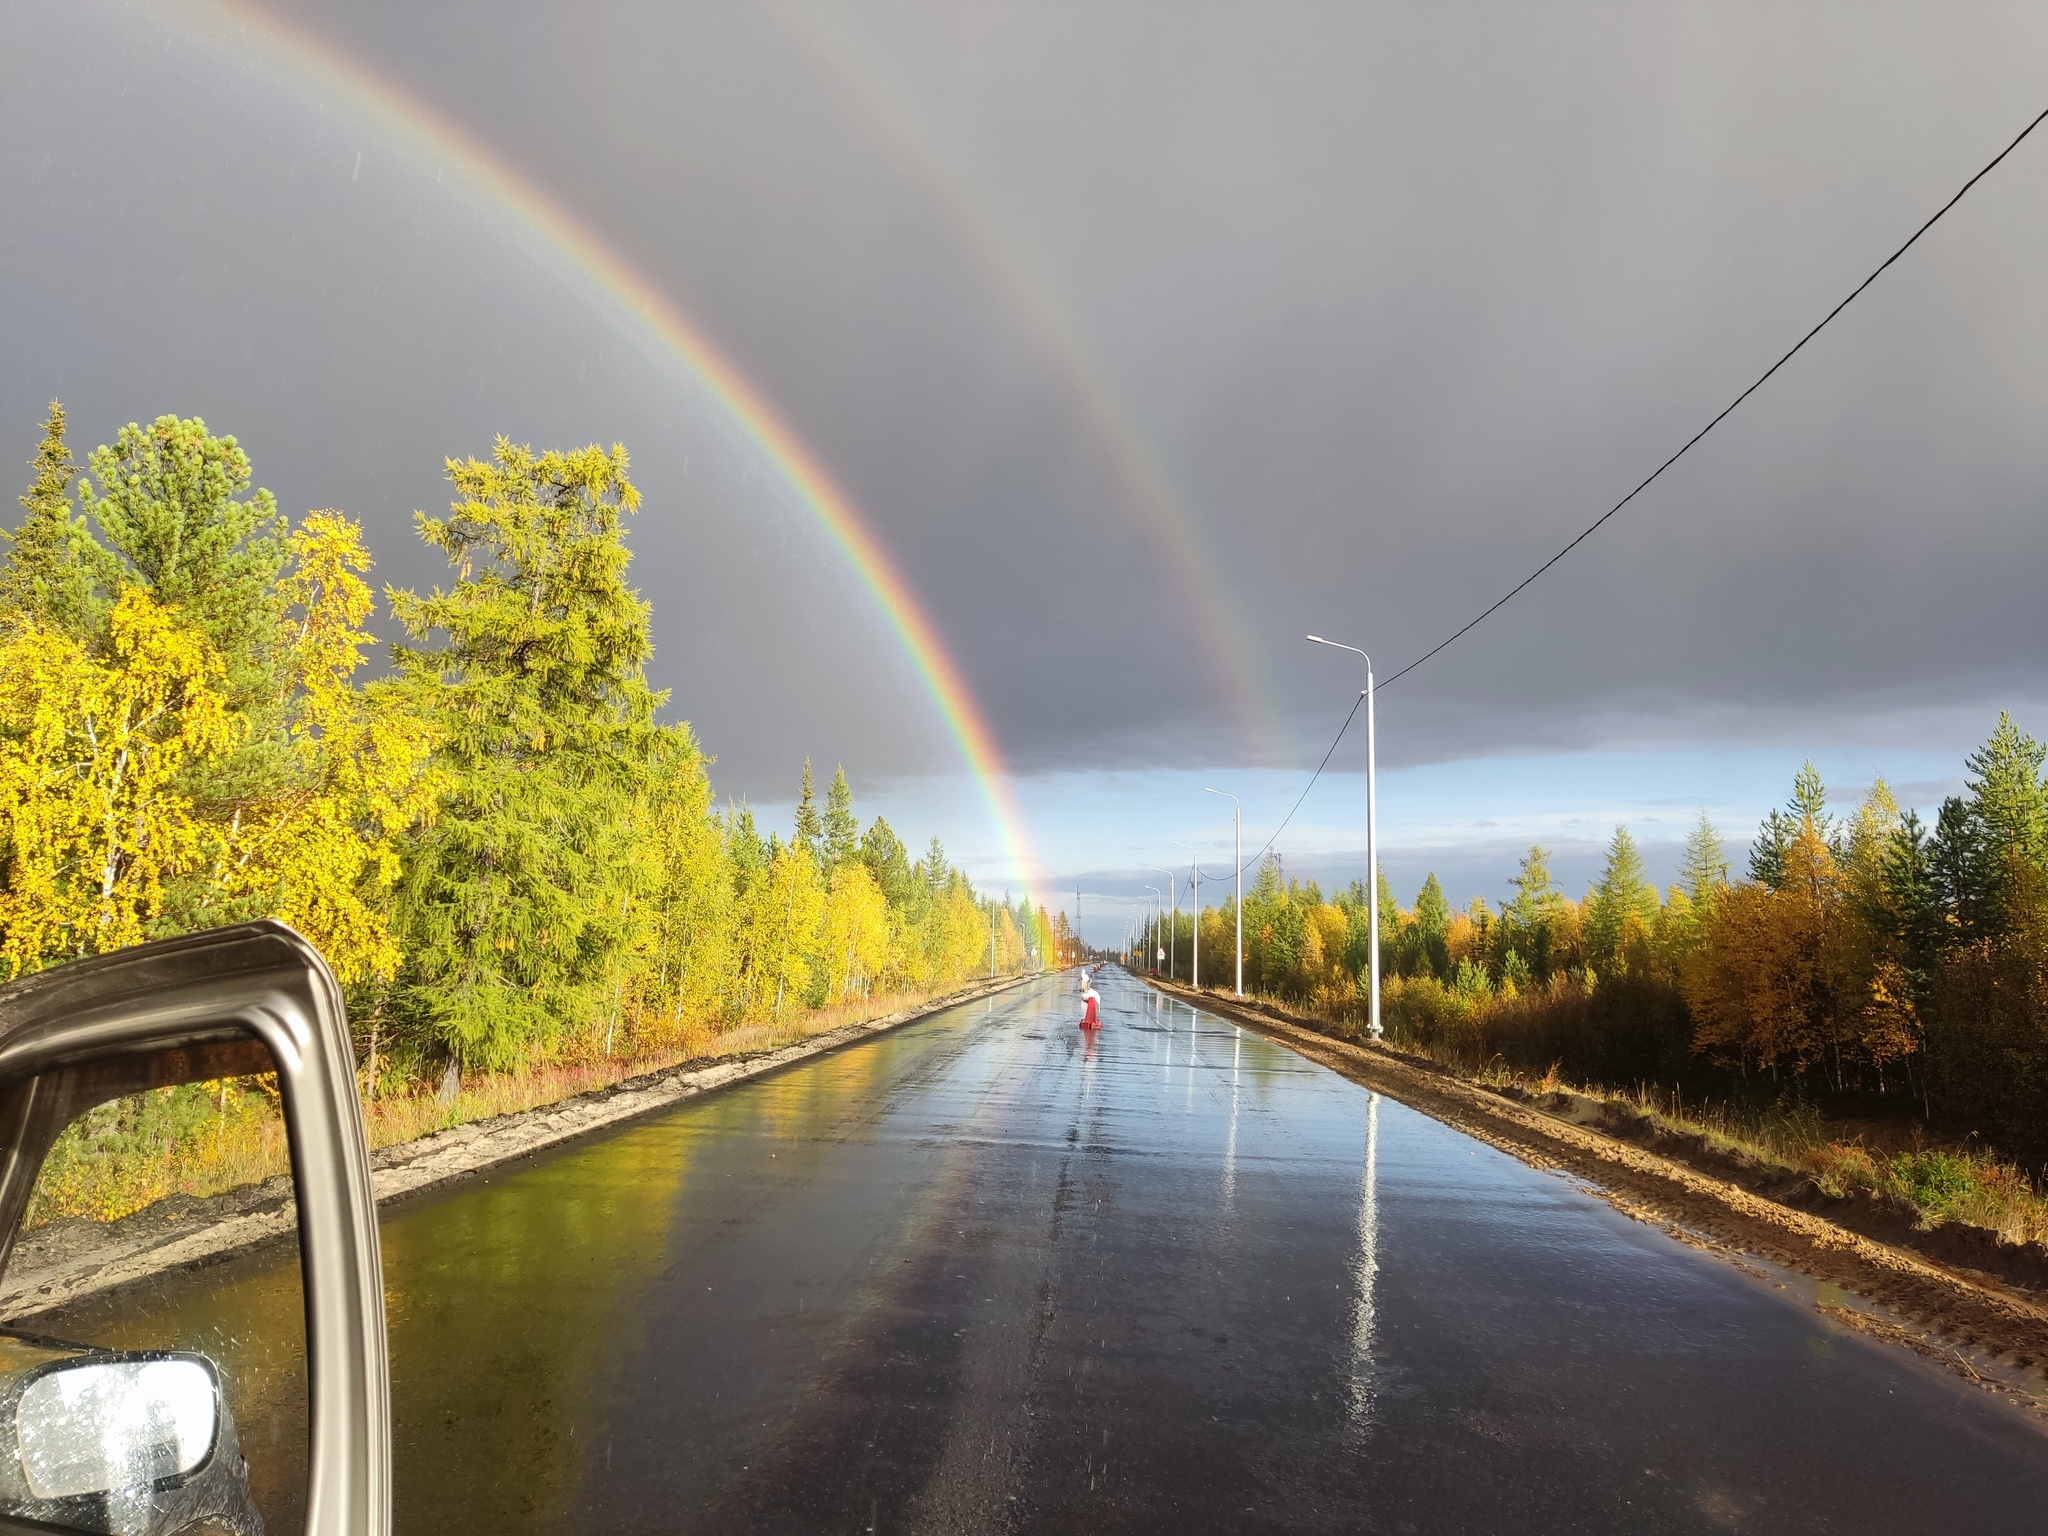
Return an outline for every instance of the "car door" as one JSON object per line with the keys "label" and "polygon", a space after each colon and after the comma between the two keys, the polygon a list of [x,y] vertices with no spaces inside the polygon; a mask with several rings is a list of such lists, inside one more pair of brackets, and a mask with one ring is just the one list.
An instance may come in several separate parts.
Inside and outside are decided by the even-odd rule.
{"label": "car door", "polygon": [[[316,1536],[384,1536],[390,1525],[389,1423],[384,1298],[367,1147],[341,991],[318,952],[285,924],[265,921],[163,940],[53,968],[0,987],[0,1530],[83,1531],[99,1536],[255,1536],[286,1521]],[[269,1449],[253,1489],[233,1399],[243,1377],[217,1350],[137,1337],[123,1324],[124,1298],[177,1254],[207,1250],[218,1267],[225,1226],[145,1249],[103,1241],[84,1263],[41,1255],[42,1269],[25,1268],[38,1239],[23,1236],[41,1171],[67,1131],[110,1104],[163,1101],[193,1085],[253,1080],[275,1095],[288,1142],[289,1187],[270,1223],[296,1236],[304,1317],[304,1360],[292,1362],[303,1405],[287,1446]],[[90,1296],[91,1305],[52,1310],[55,1294]]]}

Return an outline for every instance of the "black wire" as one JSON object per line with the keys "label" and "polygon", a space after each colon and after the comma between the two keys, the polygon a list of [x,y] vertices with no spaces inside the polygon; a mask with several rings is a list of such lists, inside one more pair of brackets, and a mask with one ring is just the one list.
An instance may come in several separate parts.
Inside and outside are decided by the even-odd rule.
{"label": "black wire", "polygon": [[[1978,183],[2015,150],[2048,116],[2045,108],[2003,149],[1974,175],[1903,243],[1758,378],[1630,492],[1498,600],[1449,637],[1375,686],[1383,689],[1428,662],[1497,612],[1624,508],[1707,435],[1788,362],[1910,248]],[[1266,854],[1302,806],[1348,729],[1366,695],[1362,692],[1302,793],[1267,843],[1233,872],[1237,877]]]}
{"label": "black wire", "polygon": [[1280,834],[1297,813],[1327,765],[1367,696],[1361,692],[1318,766],[1291,809],[1262,848],[1234,870],[1234,877],[1240,877],[1245,869],[1252,866],[1270,850]]}
{"label": "black wire", "polygon": [[1630,492],[1488,608],[1442,642],[1377,685],[1386,688],[1440,653],[1492,616],[1623,509],[1752,395],[1923,236],[2048,117],[2046,109],[1968,181],[1896,250],[1754,382]]}

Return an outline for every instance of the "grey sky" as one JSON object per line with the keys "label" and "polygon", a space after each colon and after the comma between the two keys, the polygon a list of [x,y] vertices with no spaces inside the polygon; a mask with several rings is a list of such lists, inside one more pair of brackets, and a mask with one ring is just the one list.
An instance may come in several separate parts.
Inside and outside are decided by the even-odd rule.
{"label": "grey sky", "polygon": [[[1386,673],[1458,626],[1688,437],[2039,109],[2048,13],[2031,6],[787,6],[410,4],[278,7],[492,146],[674,296],[770,396],[860,504],[932,613],[1013,761],[1027,769],[1312,762],[1355,682],[1344,662],[1300,644],[1308,628],[1372,646]],[[377,129],[234,46],[233,21],[176,6],[173,26],[116,6],[12,2],[0,9],[0,269],[0,447],[25,460],[44,399],[62,394],[85,447],[132,419],[177,410],[239,435],[287,509],[339,505],[366,519],[387,577],[434,580],[404,529],[411,509],[442,507],[441,456],[486,451],[494,431],[541,443],[626,440],[647,498],[635,569],[656,609],[657,675],[721,760],[721,788],[781,799],[805,753],[875,780],[954,764],[914,675],[834,549],[713,403],[603,318],[558,255],[381,146]],[[1931,706],[1977,713],[2041,700],[2048,542],[2048,308],[2041,279],[2048,137],[2025,147],[1713,440],[1543,585],[1383,701],[1383,750],[1392,764],[1579,748],[1896,737]],[[1192,587],[1120,481],[1106,430],[988,260],[990,242],[1056,304],[1174,490],[1214,587]],[[1211,658],[1230,619],[1257,699],[1237,699]]]}

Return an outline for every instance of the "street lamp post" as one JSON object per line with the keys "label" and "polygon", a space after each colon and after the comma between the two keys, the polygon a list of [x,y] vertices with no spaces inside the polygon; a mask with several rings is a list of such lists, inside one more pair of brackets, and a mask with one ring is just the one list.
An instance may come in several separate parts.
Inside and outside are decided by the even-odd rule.
{"label": "street lamp post", "polygon": [[1169,875],[1172,906],[1168,929],[1169,942],[1166,947],[1169,980],[1174,979],[1175,955],[1177,944],[1178,910],[1177,906],[1178,888],[1177,872],[1161,867],[1154,867],[1155,871]]}
{"label": "street lamp post", "polygon": [[1355,653],[1366,662],[1366,685],[1363,695],[1366,705],[1368,725],[1367,802],[1367,832],[1370,1000],[1369,1033],[1375,1041],[1383,1036],[1380,1003],[1380,976],[1377,843],[1376,826],[1376,753],[1373,670],[1369,655],[1362,649],[1310,635],[1306,637],[1310,642]]}
{"label": "street lamp post", "polygon": [[1156,972],[1156,955],[1158,944],[1160,913],[1163,908],[1163,898],[1160,889],[1147,885],[1143,888],[1152,893],[1154,910],[1151,916],[1150,933],[1146,958],[1146,970]]}
{"label": "street lamp post", "polygon": [[1199,988],[1199,929],[1200,917],[1199,882],[1199,863],[1193,846],[1174,840],[1174,845],[1188,850],[1191,855],[1192,966],[1191,984],[1198,992]]}
{"label": "street lamp post", "polygon": [[1241,804],[1236,796],[1205,787],[1205,792],[1214,793],[1233,800],[1234,808],[1233,832],[1234,900],[1236,915],[1235,951],[1236,956],[1235,991],[1238,998],[1243,998],[1242,967],[1244,952],[1242,928],[1241,867]]}

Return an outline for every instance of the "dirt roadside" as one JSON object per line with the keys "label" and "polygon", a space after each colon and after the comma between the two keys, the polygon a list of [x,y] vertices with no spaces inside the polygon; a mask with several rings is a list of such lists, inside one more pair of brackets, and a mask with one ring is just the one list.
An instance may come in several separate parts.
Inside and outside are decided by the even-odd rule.
{"label": "dirt roadside", "polygon": [[[25,1234],[15,1245],[0,1283],[0,1318],[16,1324],[94,1295],[173,1271],[209,1264],[295,1232],[296,1209],[289,1177],[283,1175],[213,1197],[172,1196],[120,1221],[104,1224],[77,1217],[53,1222]],[[841,1028],[778,1049],[654,1073],[549,1105],[464,1125],[378,1150],[371,1156],[373,1193],[380,1207],[577,1138],[665,1109],[697,1095],[747,1080],[1036,979],[1023,975],[967,988],[920,1006]]]}
{"label": "dirt roadside", "polygon": [[[1769,1280],[1754,1260],[1819,1282],[1817,1309],[1836,1322],[1913,1350],[1986,1387],[2007,1394],[2048,1424],[2048,1290],[1867,1235],[1725,1176],[1631,1143],[1569,1118],[1589,1101],[1557,1094],[1556,1112],[1456,1078],[1436,1065],[1386,1048],[1356,1045],[1322,1034],[1308,1018],[1263,1002],[1252,1004],[1155,980],[1157,989],[1242,1024],[1355,1081],[1540,1168],[1567,1172],[1623,1212]],[[2008,1268],[2028,1279],[2039,1261],[2024,1253]],[[1797,1183],[1779,1174],[1783,1195],[1798,1198]]]}

